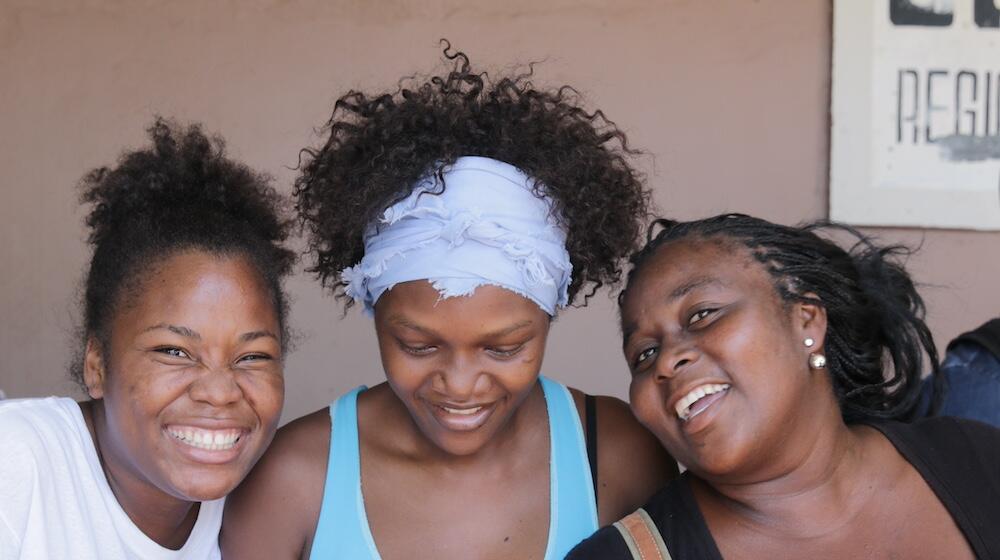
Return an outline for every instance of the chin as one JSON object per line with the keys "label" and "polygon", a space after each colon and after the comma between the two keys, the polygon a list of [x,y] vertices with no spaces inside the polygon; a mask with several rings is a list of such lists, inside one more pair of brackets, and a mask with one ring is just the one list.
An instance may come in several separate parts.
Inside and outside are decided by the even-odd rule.
{"label": "chin", "polygon": [[720,452],[708,454],[704,453],[693,453],[689,451],[682,455],[689,462],[683,463],[686,467],[701,478],[708,479],[723,479],[737,472],[747,464],[746,457],[734,452],[727,453],[719,449]]}
{"label": "chin", "polygon": [[219,485],[210,485],[193,487],[182,489],[185,499],[194,502],[200,502],[216,500],[224,497],[234,490],[238,484],[221,484]]}
{"label": "chin", "polygon": [[224,497],[234,490],[245,477],[246,473],[235,475],[217,473],[192,473],[181,480],[174,481],[172,494],[176,495],[188,501],[199,502],[215,500]]}

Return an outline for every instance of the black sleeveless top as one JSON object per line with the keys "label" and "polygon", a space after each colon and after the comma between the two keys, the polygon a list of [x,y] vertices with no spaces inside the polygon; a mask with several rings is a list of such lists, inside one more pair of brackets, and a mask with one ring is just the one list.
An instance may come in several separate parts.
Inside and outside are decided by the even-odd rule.
{"label": "black sleeveless top", "polygon": [[[979,559],[1000,559],[1000,429],[970,420],[939,417],[925,419],[909,424],[894,422],[868,422],[886,436],[901,454],[921,475],[953,518]],[[644,507],[659,529],[673,560],[723,560],[692,493],[688,471],[652,497]],[[567,560],[601,559],[606,560],[631,560],[631,554],[617,529],[608,525],[570,551]]]}

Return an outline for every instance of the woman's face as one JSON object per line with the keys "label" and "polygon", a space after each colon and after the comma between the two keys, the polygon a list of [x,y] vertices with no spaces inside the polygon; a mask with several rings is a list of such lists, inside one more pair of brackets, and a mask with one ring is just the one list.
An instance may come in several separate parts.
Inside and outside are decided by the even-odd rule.
{"label": "woman's face", "polygon": [[222,256],[192,250],[166,257],[139,278],[135,288],[126,292],[111,325],[109,346],[103,354],[93,342],[88,348],[85,373],[92,398],[101,398],[108,433],[100,432],[99,448],[110,475],[154,486],[172,496],[192,502],[220,498],[236,488],[273,438],[280,415],[284,393],[280,342],[281,330],[274,304],[259,273],[243,258]]}
{"label": "woman's face", "polygon": [[452,455],[469,455],[479,450],[493,438],[530,393],[539,375],[550,319],[534,302],[505,289],[489,285],[478,287],[472,295],[444,299],[426,280],[400,283],[381,296],[375,308],[375,324],[383,365],[390,385],[424,435],[441,449]]}
{"label": "woman's face", "polygon": [[815,392],[825,386],[826,380],[808,369],[808,352],[820,349],[803,345],[806,337],[822,342],[826,317],[818,307],[799,304],[785,305],[779,298],[767,271],[743,248],[732,243],[708,240],[679,240],[660,247],[631,283],[622,304],[624,352],[632,373],[630,396],[633,411],[642,424],[652,431],[677,460],[703,477],[726,477],[754,471],[774,458],[774,451],[793,442],[792,428],[801,426],[815,404]]}

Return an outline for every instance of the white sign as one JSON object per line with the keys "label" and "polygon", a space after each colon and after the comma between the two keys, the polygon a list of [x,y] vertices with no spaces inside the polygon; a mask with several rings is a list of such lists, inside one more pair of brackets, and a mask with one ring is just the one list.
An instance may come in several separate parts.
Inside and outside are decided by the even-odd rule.
{"label": "white sign", "polygon": [[835,0],[832,99],[831,161],[831,218],[856,224],[1000,230],[1000,0]]}

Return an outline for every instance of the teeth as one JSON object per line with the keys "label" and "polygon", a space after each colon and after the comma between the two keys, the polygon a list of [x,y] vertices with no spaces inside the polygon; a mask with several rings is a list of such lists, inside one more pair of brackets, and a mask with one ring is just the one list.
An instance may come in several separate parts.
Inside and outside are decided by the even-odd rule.
{"label": "teeth", "polygon": [[678,416],[683,422],[689,420],[690,409],[692,405],[702,398],[726,390],[731,386],[728,384],[706,384],[696,388],[676,402],[675,409]]}
{"label": "teeth", "polygon": [[242,434],[242,430],[206,430],[184,427],[171,427],[166,430],[171,436],[190,446],[202,449],[211,450],[222,450],[229,449],[235,446]]}
{"label": "teeth", "polygon": [[461,409],[442,406],[441,408],[447,412],[451,414],[464,415],[470,415],[474,414],[482,409],[484,407],[479,406],[472,408]]}

